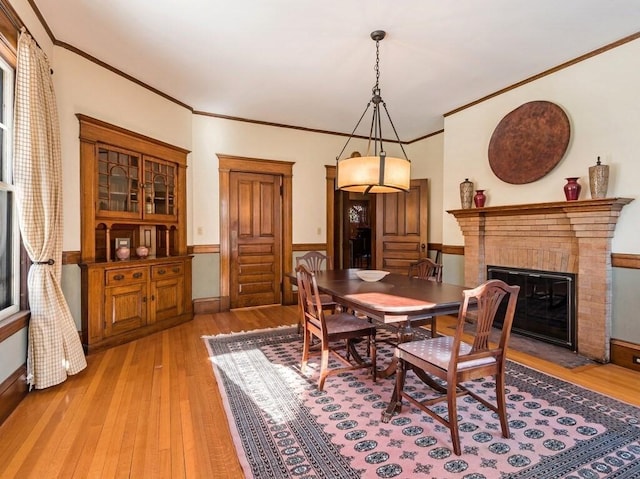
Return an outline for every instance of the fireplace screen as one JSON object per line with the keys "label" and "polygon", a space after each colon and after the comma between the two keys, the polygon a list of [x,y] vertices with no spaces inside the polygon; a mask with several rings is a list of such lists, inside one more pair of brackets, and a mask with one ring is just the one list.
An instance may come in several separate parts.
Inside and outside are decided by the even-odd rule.
{"label": "fireplace screen", "polygon": [[[487,266],[487,279],[500,279],[511,285],[520,285],[520,291],[512,331],[524,335],[562,346],[576,351],[575,282],[575,274],[519,269],[496,266]],[[498,314],[496,321],[498,328],[503,324],[499,320],[504,314]],[[502,303],[501,308],[506,310],[506,303]]]}

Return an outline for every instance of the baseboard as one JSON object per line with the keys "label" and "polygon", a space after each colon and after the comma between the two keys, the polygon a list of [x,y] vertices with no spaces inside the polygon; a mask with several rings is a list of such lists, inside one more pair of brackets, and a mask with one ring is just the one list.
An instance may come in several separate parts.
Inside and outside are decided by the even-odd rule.
{"label": "baseboard", "polygon": [[610,343],[610,361],[614,364],[638,371],[640,371],[640,344],[637,344],[615,339],[612,339]]}
{"label": "baseboard", "polygon": [[28,388],[26,380],[27,373],[26,364],[24,364],[4,381],[0,385],[0,425],[4,422],[18,405],[26,396],[28,392]]}
{"label": "baseboard", "polygon": [[199,298],[193,300],[193,306],[194,314],[208,314],[220,312],[221,310],[220,304],[221,304],[220,298],[215,298]]}

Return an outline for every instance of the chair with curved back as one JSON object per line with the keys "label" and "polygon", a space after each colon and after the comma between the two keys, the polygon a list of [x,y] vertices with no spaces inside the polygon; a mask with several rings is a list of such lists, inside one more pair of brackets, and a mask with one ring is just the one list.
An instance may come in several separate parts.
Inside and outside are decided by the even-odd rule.
{"label": "chair with curved back", "polygon": [[[296,257],[296,266],[302,264],[306,265],[309,270],[315,273],[316,272],[324,270],[333,270],[333,265],[331,257],[322,253],[315,251],[310,251],[303,255]],[[320,294],[320,299],[323,309],[331,312],[335,312],[338,305],[332,296],[327,294]],[[298,325],[298,333],[300,333],[302,329],[302,320]]]}
{"label": "chair with curved back", "polygon": [[408,273],[409,277],[415,277],[421,279],[429,280],[438,282],[442,282],[442,265],[435,262],[429,258],[425,257],[409,265],[409,271]]}
{"label": "chair with curved back", "polygon": [[[308,361],[312,337],[319,339],[321,355],[320,374],[318,382],[318,389],[323,390],[326,377],[346,371],[363,368],[370,368],[374,383],[376,379],[376,329],[374,325],[357,317],[353,313],[341,312],[326,315],[321,303],[315,274],[303,265],[299,265],[296,269],[299,302],[303,311],[303,331],[304,335],[301,368],[304,374]],[[355,340],[365,338],[368,345],[368,360],[363,359],[355,347]],[[343,363],[343,367],[329,368],[329,359],[331,355]],[[344,354],[340,354],[340,349],[345,349]]]}
{"label": "chair with curved back", "polygon": [[[425,257],[409,265],[408,274],[409,278],[416,278],[422,280],[434,281],[440,283],[442,282],[442,264],[437,263],[429,258]],[[432,337],[436,337],[436,322],[434,318],[429,318],[431,319],[420,321],[414,321],[412,324],[413,327],[421,326],[430,323],[431,325],[431,333]]]}
{"label": "chair with curved back", "polygon": [[[503,437],[509,438],[509,426],[507,420],[505,389],[505,370],[506,352],[520,286],[511,286],[500,280],[487,281],[476,288],[464,291],[464,300],[460,308],[455,335],[408,342],[399,344],[395,353],[398,360],[395,389],[388,407],[381,420],[388,422],[395,411],[401,412],[403,398],[450,429],[453,448],[456,455],[461,455],[457,407],[457,396],[469,395],[497,414],[499,418]],[[461,383],[486,376],[495,376],[495,404],[466,387]],[[404,391],[406,375],[410,369],[427,385],[441,393],[438,397],[424,400],[419,396],[420,388]],[[489,343],[489,336],[497,313],[505,316],[498,345]],[[464,331],[466,313],[470,306],[476,309],[477,320],[470,340],[462,336],[470,333]],[[437,408],[431,409],[432,404],[447,400],[447,416],[438,414]],[[445,382],[446,388],[434,381],[433,376]]]}
{"label": "chair with curved back", "polygon": [[324,254],[317,251],[311,251],[301,256],[296,257],[296,266],[303,263],[307,266],[310,271],[315,272],[323,270],[333,270],[332,258],[329,256]]}

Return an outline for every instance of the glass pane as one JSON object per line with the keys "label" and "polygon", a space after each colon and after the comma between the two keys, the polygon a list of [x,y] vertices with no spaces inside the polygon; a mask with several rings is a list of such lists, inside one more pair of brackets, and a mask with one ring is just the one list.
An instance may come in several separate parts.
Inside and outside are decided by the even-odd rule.
{"label": "glass pane", "polygon": [[157,175],[154,179],[154,189],[155,195],[154,199],[155,205],[155,213],[160,214],[168,214],[166,206],[167,202],[167,193],[165,183],[164,184],[165,178],[161,175]]}
{"label": "glass pane", "polygon": [[139,194],[140,185],[138,180],[139,174],[138,170],[139,158],[127,152],[115,151],[105,147],[98,147],[98,166],[99,210],[139,213]]}
{"label": "glass pane", "polygon": [[0,230],[0,310],[4,309],[12,305],[13,276],[12,271],[12,234],[13,234],[11,213],[12,209],[11,193],[0,189],[0,222],[3,226]]}

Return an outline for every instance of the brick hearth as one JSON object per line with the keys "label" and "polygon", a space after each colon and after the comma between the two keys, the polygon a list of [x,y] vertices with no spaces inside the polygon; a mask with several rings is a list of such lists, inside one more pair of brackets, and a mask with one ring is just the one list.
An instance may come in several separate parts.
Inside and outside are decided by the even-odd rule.
{"label": "brick hearth", "polygon": [[593,200],[515,205],[453,210],[447,212],[455,216],[464,236],[464,247],[465,285],[472,286],[486,280],[486,266],[491,265],[559,272],[573,273],[577,275],[577,344],[578,353],[601,362],[608,362],[610,345],[612,286],[611,242],[621,208],[633,200],[628,198],[612,198]]}

